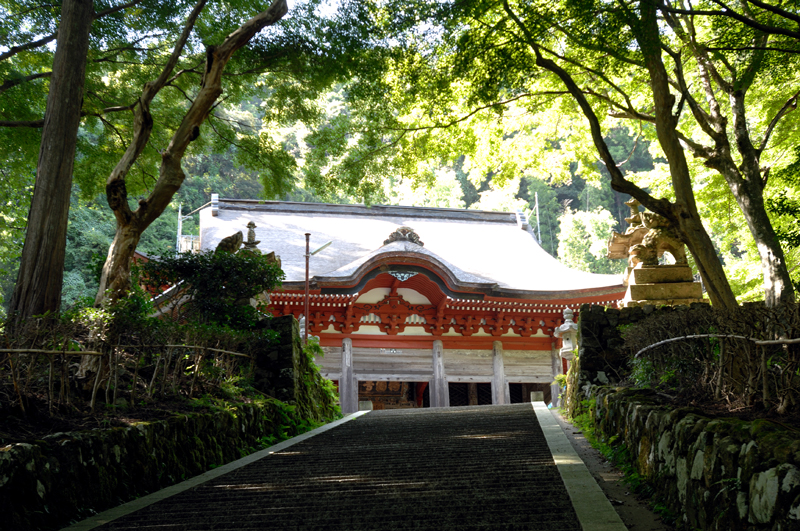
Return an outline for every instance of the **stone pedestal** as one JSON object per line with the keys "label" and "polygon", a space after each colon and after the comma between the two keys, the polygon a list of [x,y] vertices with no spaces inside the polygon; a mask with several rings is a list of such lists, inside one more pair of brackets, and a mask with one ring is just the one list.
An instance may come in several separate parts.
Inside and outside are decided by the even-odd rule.
{"label": "stone pedestal", "polygon": [[695,302],[703,302],[702,287],[700,283],[694,281],[691,269],[685,265],[672,265],[644,266],[640,264],[631,270],[628,279],[628,288],[622,302],[623,307],[651,304],[656,306],[665,305],[688,305]]}

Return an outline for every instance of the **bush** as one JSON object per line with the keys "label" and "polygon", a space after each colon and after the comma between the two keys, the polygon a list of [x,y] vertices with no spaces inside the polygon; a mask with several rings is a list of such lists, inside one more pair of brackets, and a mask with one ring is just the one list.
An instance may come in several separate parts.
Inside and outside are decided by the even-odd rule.
{"label": "bush", "polygon": [[663,308],[642,321],[626,328],[624,337],[629,363],[629,379],[635,386],[652,388],[706,401],[723,399],[741,406],[759,405],[766,409],[774,408],[781,415],[800,406],[800,344],[780,341],[800,338],[800,307],[796,303],[767,308],[763,303],[750,303],[729,311],[704,306],[671,308]]}
{"label": "bush", "polygon": [[148,289],[154,292],[163,292],[166,287],[172,287],[171,303],[161,303],[171,305],[173,315],[178,320],[220,325],[240,330],[250,330],[265,316],[266,304],[263,300],[254,306],[250,303],[263,293],[273,290],[284,279],[284,273],[276,263],[266,256],[250,252],[227,253],[208,251],[194,254],[186,252],[177,256],[163,256],[140,266],[140,275]]}

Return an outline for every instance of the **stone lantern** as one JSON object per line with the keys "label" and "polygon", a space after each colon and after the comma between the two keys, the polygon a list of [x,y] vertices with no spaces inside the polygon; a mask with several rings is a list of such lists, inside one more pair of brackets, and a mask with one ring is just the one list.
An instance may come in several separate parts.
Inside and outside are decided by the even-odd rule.
{"label": "stone lantern", "polygon": [[574,357],[574,351],[577,347],[577,332],[578,326],[573,320],[574,314],[573,310],[568,307],[563,310],[564,323],[553,331],[556,338],[562,338],[562,347],[560,351],[560,355],[563,359],[570,360]]}

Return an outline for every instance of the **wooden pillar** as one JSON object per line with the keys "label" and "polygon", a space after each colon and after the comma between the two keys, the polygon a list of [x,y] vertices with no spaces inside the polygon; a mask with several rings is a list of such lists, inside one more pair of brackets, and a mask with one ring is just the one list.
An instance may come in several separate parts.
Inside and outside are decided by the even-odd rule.
{"label": "wooden pillar", "polygon": [[358,383],[353,369],[352,340],[344,337],[342,345],[341,376],[339,383],[340,404],[343,415],[347,415],[358,411]]}
{"label": "wooden pillar", "polygon": [[469,405],[479,405],[478,396],[478,383],[468,383],[468,396],[469,402],[468,400]]}
{"label": "wooden pillar", "polygon": [[[555,383],[555,377],[560,374],[563,374],[562,366],[562,362],[556,340],[552,338],[551,343],[551,362],[553,381]],[[551,384],[551,402],[554,408],[559,406],[559,394],[561,391],[560,387],[556,384]]]}
{"label": "wooden pillar", "polygon": [[431,382],[430,397],[431,407],[449,407],[449,389],[446,376],[443,357],[443,344],[441,340],[435,340],[433,343],[433,377]]}
{"label": "wooden pillar", "polygon": [[510,404],[510,393],[508,383],[505,378],[504,369],[503,349],[502,342],[498,341],[493,341],[493,367],[492,390],[493,404]]}

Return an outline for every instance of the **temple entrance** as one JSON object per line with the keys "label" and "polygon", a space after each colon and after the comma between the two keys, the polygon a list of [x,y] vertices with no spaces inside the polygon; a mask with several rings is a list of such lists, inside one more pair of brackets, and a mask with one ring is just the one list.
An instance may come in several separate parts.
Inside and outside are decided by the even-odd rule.
{"label": "temple entrance", "polygon": [[358,402],[371,401],[373,410],[416,408],[423,406],[428,384],[424,382],[375,381],[358,381]]}
{"label": "temple entrance", "polygon": [[538,391],[543,393],[544,401],[546,403],[551,403],[552,394],[550,384],[544,383],[509,383],[509,392],[512,404],[517,403],[529,402],[531,400],[530,393]]}
{"label": "temple entrance", "polygon": [[448,384],[450,407],[474,405],[492,405],[492,400],[491,383],[458,383],[452,382]]}

